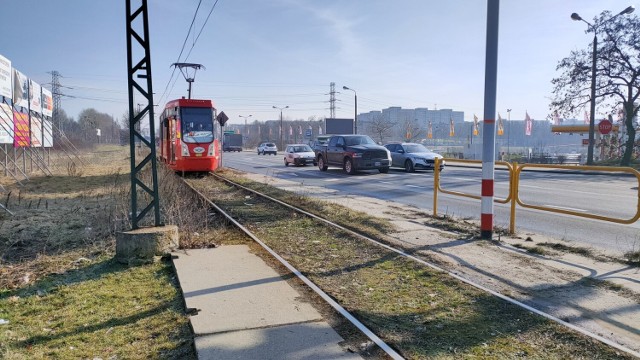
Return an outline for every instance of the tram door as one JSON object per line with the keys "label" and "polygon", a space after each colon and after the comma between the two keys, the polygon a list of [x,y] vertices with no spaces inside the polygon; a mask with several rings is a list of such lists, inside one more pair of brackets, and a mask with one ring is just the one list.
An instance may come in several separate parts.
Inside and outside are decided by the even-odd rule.
{"label": "tram door", "polygon": [[176,160],[176,147],[178,146],[177,142],[176,125],[176,121],[174,118],[170,118],[169,121],[169,133],[170,131],[169,137],[170,141],[169,142],[169,147],[170,151],[169,156],[169,160],[171,164],[175,164]]}

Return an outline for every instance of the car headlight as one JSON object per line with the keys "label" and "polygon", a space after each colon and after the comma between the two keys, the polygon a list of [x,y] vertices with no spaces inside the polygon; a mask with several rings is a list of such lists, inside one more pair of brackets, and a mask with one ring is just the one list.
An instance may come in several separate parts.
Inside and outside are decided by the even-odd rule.
{"label": "car headlight", "polygon": [[189,156],[189,152],[188,147],[185,143],[181,143],[181,148],[182,156]]}

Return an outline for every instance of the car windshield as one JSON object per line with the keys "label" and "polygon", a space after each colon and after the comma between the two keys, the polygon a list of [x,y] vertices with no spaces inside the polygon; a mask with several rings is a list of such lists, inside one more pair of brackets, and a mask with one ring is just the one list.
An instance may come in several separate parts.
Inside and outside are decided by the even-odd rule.
{"label": "car windshield", "polygon": [[420,144],[410,144],[408,145],[403,145],[403,147],[406,153],[413,153],[432,152],[424,146]]}
{"label": "car windshield", "polygon": [[346,137],[346,145],[349,146],[357,145],[370,144],[377,144],[368,136],[348,136],[350,137]]}
{"label": "car windshield", "polygon": [[306,145],[302,146],[295,146],[293,150],[293,152],[299,153],[300,152],[311,152],[313,151],[310,146]]}
{"label": "car windshield", "polygon": [[267,147],[273,147],[276,145],[272,143],[266,143],[262,146]]}

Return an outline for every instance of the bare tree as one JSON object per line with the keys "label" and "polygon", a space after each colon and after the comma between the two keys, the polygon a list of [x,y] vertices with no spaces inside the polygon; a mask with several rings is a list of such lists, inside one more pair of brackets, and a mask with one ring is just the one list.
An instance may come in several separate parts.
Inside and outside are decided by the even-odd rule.
{"label": "bare tree", "polygon": [[413,119],[408,117],[405,117],[402,122],[403,137],[406,142],[414,142],[418,139],[424,137],[425,133],[424,129],[419,123],[417,119]]}
{"label": "bare tree", "polygon": [[368,122],[368,129],[371,134],[381,143],[385,143],[385,138],[388,138],[392,136],[392,130],[396,125],[396,123],[387,120],[380,114],[376,114],[370,122]]}
{"label": "bare tree", "polygon": [[[599,108],[606,108],[613,112],[622,107],[625,114],[624,120],[627,131],[626,147],[620,162],[621,166],[629,166],[632,157],[636,132],[634,121],[639,109],[638,98],[640,94],[640,40],[640,19],[636,16],[618,16],[612,17],[610,12],[606,11],[595,18],[592,25],[588,28],[587,33],[593,33],[597,30],[598,42],[595,71],[597,80],[595,84],[596,92],[595,99],[599,104]],[[589,104],[591,100],[591,79],[593,52],[591,47],[586,50],[572,51],[569,57],[562,59],[557,66],[557,70],[563,72],[560,76],[552,80],[554,98],[551,106],[552,110],[560,110],[566,115],[575,115],[577,111]]]}

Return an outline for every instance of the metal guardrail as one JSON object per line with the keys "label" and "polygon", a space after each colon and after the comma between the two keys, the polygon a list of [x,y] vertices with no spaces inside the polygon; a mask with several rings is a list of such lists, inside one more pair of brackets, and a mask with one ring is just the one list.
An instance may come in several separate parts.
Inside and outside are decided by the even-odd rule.
{"label": "metal guardrail", "polygon": [[[511,163],[496,160],[495,165],[505,166],[509,173],[509,189],[507,199],[500,199],[494,198],[494,202],[505,204],[510,203],[510,212],[509,233],[515,233],[516,206],[519,205],[523,208],[527,208],[556,213],[623,224],[632,224],[640,219],[640,172],[632,168],[626,167],[619,167],[568,165],[534,164],[525,164],[519,165],[515,162]],[[636,212],[634,216],[628,219],[623,219],[594,214],[579,212],[568,209],[562,209],[546,206],[525,203],[519,197],[520,192],[519,188],[520,180],[520,175],[525,168],[569,170],[573,173],[578,172],[596,171],[607,173],[627,173],[635,176],[638,181]],[[451,190],[443,189],[441,186],[439,164],[441,159],[436,159],[434,173],[434,193],[433,214],[437,216],[437,211],[438,193],[441,193],[481,200],[481,196]],[[448,163],[482,164],[481,160],[472,160],[450,159],[442,159]]]}

